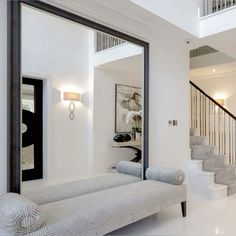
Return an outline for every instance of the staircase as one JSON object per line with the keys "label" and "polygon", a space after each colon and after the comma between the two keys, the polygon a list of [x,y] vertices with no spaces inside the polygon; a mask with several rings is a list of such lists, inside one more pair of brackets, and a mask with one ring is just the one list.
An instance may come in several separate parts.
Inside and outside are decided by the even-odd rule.
{"label": "staircase", "polygon": [[236,169],[235,165],[236,153],[236,121],[233,115],[223,107],[206,94],[192,82],[190,83],[191,93],[190,92],[191,100],[191,119],[190,138],[191,160],[188,161],[188,186],[190,191],[201,194],[209,199],[220,199],[236,193],[236,175],[235,171]]}
{"label": "staircase", "polygon": [[207,144],[208,142],[207,137],[196,135],[199,133],[197,129],[190,129],[190,141],[191,155],[191,159],[188,163],[188,167],[189,187],[192,192],[199,193],[205,196],[209,199],[220,199],[232,194],[236,193],[236,181],[235,166],[233,165],[225,164],[226,156],[218,154],[216,154],[215,147]]}

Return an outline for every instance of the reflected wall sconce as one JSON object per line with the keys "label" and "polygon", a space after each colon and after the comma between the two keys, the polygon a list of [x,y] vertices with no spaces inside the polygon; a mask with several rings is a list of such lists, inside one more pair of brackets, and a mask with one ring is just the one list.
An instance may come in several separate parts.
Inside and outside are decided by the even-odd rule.
{"label": "reflected wall sconce", "polygon": [[224,99],[216,99],[216,102],[220,104],[221,106],[225,107],[226,105],[226,100]]}
{"label": "reflected wall sconce", "polygon": [[81,94],[80,93],[70,92],[65,92],[64,91],[63,96],[64,101],[70,101],[69,106],[70,114],[69,112],[69,117],[72,121],[73,120],[75,115],[74,116],[75,107],[75,103],[76,101],[80,101],[81,97]]}

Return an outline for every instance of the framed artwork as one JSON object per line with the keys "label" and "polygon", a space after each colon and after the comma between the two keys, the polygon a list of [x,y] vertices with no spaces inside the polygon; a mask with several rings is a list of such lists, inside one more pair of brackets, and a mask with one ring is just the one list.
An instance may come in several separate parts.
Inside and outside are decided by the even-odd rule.
{"label": "framed artwork", "polygon": [[136,131],[141,132],[142,124],[142,89],[138,87],[134,87],[125,85],[116,84],[115,91],[115,132],[118,133],[127,133]]}
{"label": "framed artwork", "polygon": [[22,109],[25,110],[32,112],[34,112],[34,99],[30,100],[32,99],[22,99]]}

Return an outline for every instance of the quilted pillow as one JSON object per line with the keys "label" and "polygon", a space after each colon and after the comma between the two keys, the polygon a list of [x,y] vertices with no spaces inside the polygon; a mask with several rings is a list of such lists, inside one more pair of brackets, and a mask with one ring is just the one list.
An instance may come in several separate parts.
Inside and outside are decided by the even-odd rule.
{"label": "quilted pillow", "polygon": [[24,235],[32,232],[40,228],[44,221],[44,215],[39,206],[33,202],[22,196],[18,194],[14,193],[8,193],[6,194],[0,195],[0,235],[3,236],[9,235],[10,236],[20,235]]}

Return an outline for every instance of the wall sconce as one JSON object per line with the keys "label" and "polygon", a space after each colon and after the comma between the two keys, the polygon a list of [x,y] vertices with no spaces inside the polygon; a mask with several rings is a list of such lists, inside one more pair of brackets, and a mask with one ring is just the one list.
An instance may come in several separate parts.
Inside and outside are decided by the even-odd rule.
{"label": "wall sconce", "polygon": [[63,95],[64,101],[70,101],[69,106],[69,107],[70,112],[69,117],[72,121],[74,118],[75,105],[75,101],[80,101],[81,97],[80,93],[70,92],[64,92]]}
{"label": "wall sconce", "polygon": [[225,107],[226,105],[226,100],[224,99],[215,99],[217,103],[218,103],[222,106]]}

